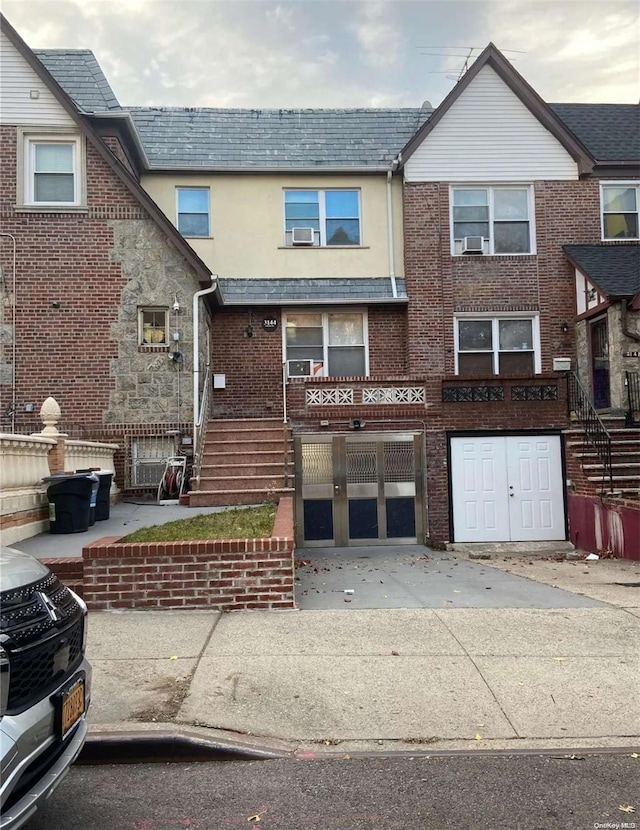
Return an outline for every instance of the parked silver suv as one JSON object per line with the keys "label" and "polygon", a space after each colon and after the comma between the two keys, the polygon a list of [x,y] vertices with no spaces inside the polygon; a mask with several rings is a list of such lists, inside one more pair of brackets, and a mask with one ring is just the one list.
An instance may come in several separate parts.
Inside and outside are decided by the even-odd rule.
{"label": "parked silver suv", "polygon": [[62,780],[84,744],[87,730],[86,715],[91,691],[91,668],[84,656],[87,633],[87,608],[82,599],[64,585],[40,562],[27,554],[3,547],[0,551],[0,761],[1,799],[0,830],[16,830],[23,825]]}

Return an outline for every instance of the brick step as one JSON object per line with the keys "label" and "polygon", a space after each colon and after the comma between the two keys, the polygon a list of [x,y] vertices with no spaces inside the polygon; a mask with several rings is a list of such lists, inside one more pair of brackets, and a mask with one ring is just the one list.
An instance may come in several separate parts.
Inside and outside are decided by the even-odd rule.
{"label": "brick step", "polygon": [[[630,475],[636,475],[640,476],[640,468],[637,464],[629,462],[619,462],[612,462],[611,467],[615,475],[618,473],[624,473],[624,471],[628,470]],[[605,467],[602,462],[586,463],[582,465],[583,470],[601,470]]]}
{"label": "brick step", "polygon": [[213,477],[201,475],[200,480],[200,489],[213,491],[254,489],[275,490],[289,485],[285,484],[284,475],[282,471],[277,475],[235,475],[231,470],[221,471],[220,476]]}
{"label": "brick step", "polygon": [[282,443],[285,439],[285,434],[283,428],[263,428],[241,429],[229,426],[225,428],[211,427],[207,428],[205,441],[212,440],[234,440],[243,442],[248,439],[261,440],[280,440]]}
{"label": "brick step", "polygon": [[264,417],[258,418],[210,418],[207,423],[212,424],[246,425],[257,424],[276,425],[285,426],[285,424],[281,418],[273,417],[274,418]]}
{"label": "brick step", "polygon": [[253,463],[243,463],[243,464],[224,462],[218,458],[215,463],[201,465],[200,475],[201,479],[216,479],[220,477],[228,477],[232,474],[243,478],[249,476],[266,476],[275,477],[293,473],[293,465],[289,464],[285,465],[282,459],[278,462],[267,463],[258,461]]}
{"label": "brick step", "polygon": [[234,489],[217,491],[211,490],[199,490],[190,492],[190,507],[213,506],[257,505],[273,501],[283,495],[294,495],[294,489],[282,487],[276,490],[257,489],[243,490]]}
{"label": "brick step", "polygon": [[[612,479],[614,487],[623,485],[631,487],[635,489],[636,486],[640,486],[640,473],[633,475],[624,475],[614,474]],[[596,476],[587,476],[587,481],[598,482],[603,480],[603,475],[601,474]],[[608,482],[608,476],[604,476],[604,480]]]}
{"label": "brick step", "polygon": [[241,450],[246,452],[261,451],[269,451],[280,452],[281,456],[284,452],[284,443],[281,436],[279,440],[273,439],[269,439],[261,440],[253,438],[240,438],[237,434],[227,439],[217,439],[208,438],[205,443],[203,450],[203,455],[217,453],[234,450]]}
{"label": "brick step", "polygon": [[212,451],[208,452],[206,448],[203,452],[203,466],[224,466],[229,467],[233,466],[253,463],[258,464],[280,464],[281,467],[285,462],[288,464],[293,464],[293,450],[287,450],[286,457],[284,451],[268,450],[257,450],[248,452],[243,450],[233,451],[227,451],[216,453]]}

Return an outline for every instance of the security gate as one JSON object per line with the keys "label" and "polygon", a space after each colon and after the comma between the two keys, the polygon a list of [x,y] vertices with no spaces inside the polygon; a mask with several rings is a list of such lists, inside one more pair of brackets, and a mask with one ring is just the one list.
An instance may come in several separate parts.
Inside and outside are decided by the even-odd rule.
{"label": "security gate", "polygon": [[413,544],[424,539],[424,458],[422,436],[414,433],[364,434],[342,435],[301,435],[294,438],[296,485],[296,542],[298,546],[336,546],[382,544]]}

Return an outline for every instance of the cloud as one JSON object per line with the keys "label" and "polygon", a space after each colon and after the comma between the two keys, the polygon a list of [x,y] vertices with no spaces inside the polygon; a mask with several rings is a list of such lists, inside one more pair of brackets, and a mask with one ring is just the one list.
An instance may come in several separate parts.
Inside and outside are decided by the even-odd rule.
{"label": "cloud", "polygon": [[386,69],[396,66],[400,57],[403,38],[400,32],[389,19],[392,13],[392,8],[391,4],[377,0],[369,0],[369,2],[358,4],[356,13],[360,14],[363,8],[362,20],[352,25],[352,29],[360,46],[364,62],[375,68]]}

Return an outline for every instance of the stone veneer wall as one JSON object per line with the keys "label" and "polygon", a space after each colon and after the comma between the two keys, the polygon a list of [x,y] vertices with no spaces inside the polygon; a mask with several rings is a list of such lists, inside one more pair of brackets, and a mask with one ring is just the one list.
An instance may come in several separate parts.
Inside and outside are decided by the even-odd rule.
{"label": "stone veneer wall", "polygon": [[294,608],[294,575],[293,506],[291,498],[285,497],[279,503],[272,537],[261,539],[213,540],[187,542],[126,544],[119,541],[122,537],[105,537],[83,548],[84,572],[84,598],[90,609],[147,608],[211,608],[221,610],[276,609]]}

